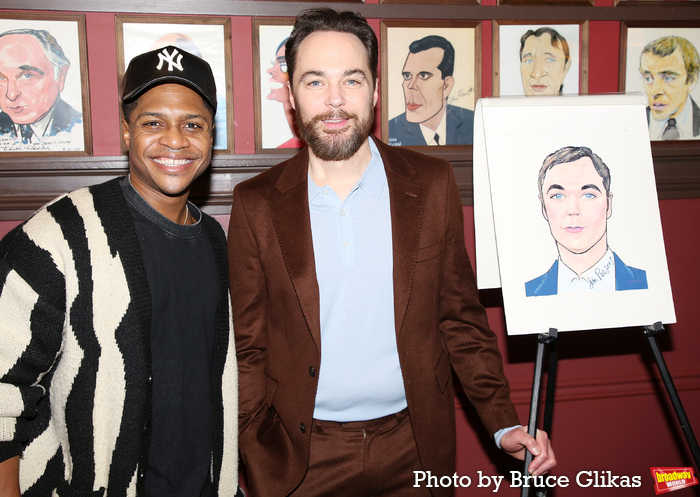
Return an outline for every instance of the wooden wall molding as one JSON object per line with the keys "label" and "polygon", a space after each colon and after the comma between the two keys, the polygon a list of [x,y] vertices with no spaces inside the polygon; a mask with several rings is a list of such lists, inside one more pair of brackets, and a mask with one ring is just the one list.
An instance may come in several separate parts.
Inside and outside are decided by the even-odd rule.
{"label": "wooden wall molding", "polygon": [[[622,3],[615,7],[575,6],[557,5],[527,6],[435,5],[426,0],[424,4],[381,3],[377,4],[355,3],[332,3],[334,9],[358,11],[369,18],[398,19],[460,19],[483,20],[559,20],[586,19],[592,21],[606,20],[629,21],[674,21],[698,18],[700,7],[691,2],[675,2],[669,5],[664,2],[646,2],[642,4],[626,5]],[[188,0],[151,0],[146,4],[141,0],[121,0],[118,5],[118,12],[126,13],[173,14],[234,16],[276,16],[295,17],[302,9],[320,6],[314,2],[291,2],[231,0],[208,0],[204,2],[192,2]],[[3,0],[4,9],[92,12],[116,12],[114,0],[65,0],[58,2],[51,0]]]}
{"label": "wooden wall molding", "polygon": [[[23,220],[40,207],[61,194],[85,186],[102,182],[127,173],[128,163],[126,156],[108,157],[49,157],[4,159],[0,160],[0,220]],[[215,155],[208,172],[194,184],[191,199],[208,214],[229,214],[233,188],[239,183],[290,157],[292,152],[284,153],[241,155]],[[657,190],[660,199],[700,198],[700,162],[694,146],[687,143],[652,143],[654,156]],[[459,188],[463,205],[473,205],[472,161],[472,149],[441,151],[432,154],[451,162]]]}

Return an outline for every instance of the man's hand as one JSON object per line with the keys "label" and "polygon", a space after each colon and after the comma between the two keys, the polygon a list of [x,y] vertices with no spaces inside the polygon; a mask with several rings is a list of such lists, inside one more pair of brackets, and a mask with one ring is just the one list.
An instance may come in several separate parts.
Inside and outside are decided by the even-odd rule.
{"label": "man's hand", "polygon": [[19,478],[19,456],[15,456],[0,463],[0,495],[4,497],[20,497]]}
{"label": "man's hand", "polygon": [[556,465],[556,459],[546,432],[537,430],[536,435],[536,439],[529,435],[526,427],[519,427],[510,430],[503,435],[500,441],[501,448],[507,453],[520,460],[524,460],[526,450],[533,454],[534,458],[528,468],[528,472],[534,476],[542,475]]}

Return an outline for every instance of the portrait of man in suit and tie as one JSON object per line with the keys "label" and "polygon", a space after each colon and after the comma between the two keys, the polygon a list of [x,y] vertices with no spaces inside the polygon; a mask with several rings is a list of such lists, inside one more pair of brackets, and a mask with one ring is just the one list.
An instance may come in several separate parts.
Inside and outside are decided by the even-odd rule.
{"label": "portrait of man in suit and tie", "polygon": [[556,244],[559,256],[546,273],[525,283],[526,297],[553,295],[583,291],[616,291],[648,288],[646,271],[626,265],[608,245],[607,222],[613,213],[610,170],[603,160],[588,147],[576,146],[566,146],[548,155],[540,168],[538,179],[542,214],[549,225],[550,232]]}
{"label": "portrait of man in suit and tie", "polygon": [[664,36],[649,43],[643,48],[639,63],[639,68],[648,102],[647,115],[651,140],[673,140],[696,139],[700,134],[700,109],[690,94],[697,84],[700,61],[696,48],[689,40],[680,36]]}
{"label": "portrait of man in suit and tie", "polygon": [[403,91],[405,102],[405,111],[389,121],[389,144],[396,146],[415,146],[462,145],[473,144],[473,111],[450,103],[450,96],[455,85],[454,69],[455,65],[455,48],[445,37],[437,35],[429,35],[411,43],[401,74]]}
{"label": "portrait of man in suit and tie", "polygon": [[41,29],[14,29],[0,33],[0,129],[0,142],[4,150],[74,150],[77,143],[82,150],[82,113],[61,98],[71,64],[55,37],[48,31]]}

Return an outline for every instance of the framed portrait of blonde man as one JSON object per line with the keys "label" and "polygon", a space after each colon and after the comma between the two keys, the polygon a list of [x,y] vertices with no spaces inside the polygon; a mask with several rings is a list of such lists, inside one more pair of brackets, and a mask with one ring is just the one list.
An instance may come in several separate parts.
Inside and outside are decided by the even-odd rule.
{"label": "framed portrait of blonde man", "polygon": [[382,140],[392,146],[426,147],[435,146],[446,147],[472,145],[473,141],[474,107],[480,95],[481,64],[480,23],[468,21],[381,21],[381,116]]}
{"label": "framed portrait of blonde man", "polygon": [[647,104],[646,112],[650,141],[700,140],[700,86],[698,80],[700,73],[700,22],[695,21],[684,24],[623,23],[620,63],[620,89],[626,93],[644,93]]}
{"label": "framed portrait of blonde man", "polygon": [[588,93],[588,21],[564,22],[534,21],[528,24],[517,21],[494,21],[493,30],[493,96],[550,96],[584,94]]}
{"label": "framed portrait of blonde man", "polygon": [[91,126],[85,26],[85,16],[81,14],[10,12],[1,12],[0,17],[0,104],[0,156],[18,157],[44,155],[59,156],[83,156],[92,154]]}

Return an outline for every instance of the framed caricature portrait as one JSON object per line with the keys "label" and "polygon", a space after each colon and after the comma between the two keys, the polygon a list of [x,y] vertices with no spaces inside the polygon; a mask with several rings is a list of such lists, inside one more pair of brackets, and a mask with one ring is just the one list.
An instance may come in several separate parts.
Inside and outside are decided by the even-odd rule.
{"label": "framed caricature portrait", "polygon": [[676,322],[662,230],[651,149],[644,120],[644,100],[641,95],[596,95],[529,98],[525,97],[482,99],[477,110],[481,131],[474,146],[475,223],[478,288],[502,288],[508,335],[541,333],[550,328],[566,332]]}
{"label": "framed caricature portrait", "polygon": [[0,71],[5,77],[0,80],[0,156],[32,156],[46,154],[54,156],[77,156],[90,155],[92,151],[85,25],[85,16],[81,14],[43,14],[3,12],[0,16]]}
{"label": "framed caricature portrait", "polygon": [[257,153],[266,152],[282,152],[288,149],[297,149],[303,147],[303,142],[299,140],[296,125],[296,114],[290,103],[287,70],[284,45],[292,30],[294,19],[288,18],[253,18],[253,49],[255,116],[255,148]]}
{"label": "framed caricature portrait", "polygon": [[472,145],[473,139],[474,107],[480,95],[480,23],[469,21],[381,21],[381,86],[382,139],[390,145],[415,147]]}
{"label": "framed caricature portrait", "polygon": [[647,118],[651,141],[700,140],[700,89],[697,84],[699,75],[698,54],[700,47],[700,22],[693,25],[681,26],[677,24],[665,26],[623,24],[622,33],[620,79],[620,89],[626,93],[640,92],[644,94],[647,102]]}
{"label": "framed caricature portrait", "polygon": [[546,22],[525,24],[514,22],[494,22],[493,35],[493,96],[547,96],[585,94],[588,88],[588,21],[566,23],[550,23]]}
{"label": "framed caricature portrait", "polygon": [[120,82],[128,64],[132,58],[145,52],[170,45],[183,49],[206,60],[212,68],[217,88],[217,111],[215,117],[214,153],[234,153],[233,135],[232,75],[231,62],[231,37],[230,18],[203,17],[193,18],[184,17],[140,16],[128,16],[116,15],[116,24],[118,67]]}

